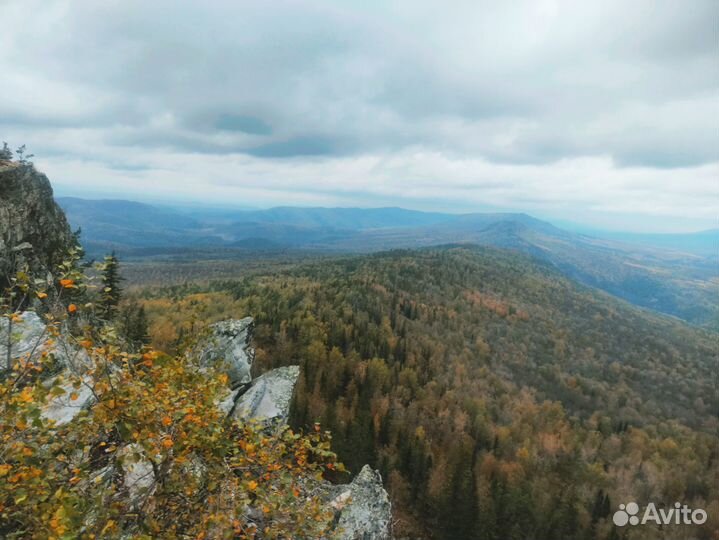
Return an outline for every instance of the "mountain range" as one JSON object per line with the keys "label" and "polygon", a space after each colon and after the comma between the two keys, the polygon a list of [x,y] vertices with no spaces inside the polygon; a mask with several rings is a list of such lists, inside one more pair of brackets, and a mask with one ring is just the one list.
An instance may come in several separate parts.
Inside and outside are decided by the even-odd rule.
{"label": "mountain range", "polygon": [[83,244],[90,255],[97,256],[114,249],[121,257],[171,256],[188,258],[227,257],[228,250],[253,251],[277,254],[291,252],[360,253],[451,244],[479,244],[520,251],[551,264],[563,273],[585,285],[598,288],[637,305],[700,325],[715,327],[719,324],[719,229],[687,234],[643,234],[600,232],[591,236],[568,231],[523,213],[498,213],[450,214],[393,208],[318,208],[278,207],[265,210],[211,211],[191,211],[120,200],[92,200],[63,197],[57,199],[73,227],[81,229]]}

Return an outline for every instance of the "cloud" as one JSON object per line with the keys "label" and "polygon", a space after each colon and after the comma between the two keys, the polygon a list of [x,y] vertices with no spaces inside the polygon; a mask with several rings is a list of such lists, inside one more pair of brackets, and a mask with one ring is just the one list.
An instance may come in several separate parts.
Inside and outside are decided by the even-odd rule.
{"label": "cloud", "polygon": [[[447,207],[486,198],[509,209],[555,196],[554,206],[583,204],[597,215],[636,204],[637,213],[649,218],[665,211],[665,199],[678,185],[689,194],[703,190],[701,171],[717,170],[719,143],[715,122],[719,108],[719,80],[712,25],[719,13],[715,2],[591,1],[455,2],[450,10],[442,3],[417,1],[345,3],[309,1],[262,2],[90,1],[18,1],[5,2],[0,10],[0,136],[16,144],[25,143],[43,160],[52,178],[70,182],[69,172],[94,171],[96,189],[129,193],[132,177],[122,176],[131,169],[147,180],[165,179],[188,198],[220,199],[222,191],[203,177],[203,167],[220,175],[253,203],[292,204],[302,192],[306,200],[344,201],[348,179],[362,174],[352,186],[356,198],[408,206],[416,193]],[[241,191],[259,169],[265,179],[283,176],[286,190]],[[695,210],[674,208],[674,216],[695,219],[716,209],[701,197]],[[653,188],[635,199],[611,199],[636,194],[631,183],[636,176],[652,176]],[[562,198],[579,186],[597,199]],[[622,185],[616,191],[595,188],[608,176]],[[466,186],[469,193],[445,190],[447,185]],[[192,171],[177,168],[190,155]],[[543,186],[525,181],[541,173]]]}

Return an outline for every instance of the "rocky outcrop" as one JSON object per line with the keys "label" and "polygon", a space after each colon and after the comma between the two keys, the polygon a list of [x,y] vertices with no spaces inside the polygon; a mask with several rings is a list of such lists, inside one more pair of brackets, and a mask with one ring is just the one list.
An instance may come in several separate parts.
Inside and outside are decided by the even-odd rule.
{"label": "rocky outcrop", "polygon": [[43,276],[64,259],[68,249],[75,246],[74,238],[64,213],[54,200],[51,186],[46,176],[40,173],[31,165],[20,164],[16,162],[0,161],[0,281],[3,285],[8,276],[27,264],[33,276]]}
{"label": "rocky outcrop", "polygon": [[247,390],[240,395],[234,406],[233,416],[240,419],[253,418],[269,423],[287,422],[295,384],[300,373],[299,366],[288,366],[272,370],[255,379]]}
{"label": "rocky outcrop", "polygon": [[336,485],[327,488],[329,503],[336,512],[337,529],[341,540],[389,540],[391,536],[391,505],[387,492],[383,489],[381,475],[366,464],[349,485]]}
{"label": "rocky outcrop", "polygon": [[[210,337],[197,349],[202,364],[218,363],[226,369],[231,381],[227,397],[218,405],[223,411],[237,419],[259,421],[272,428],[287,423],[294,388],[300,373],[300,366],[288,366],[271,370],[253,380],[249,373],[255,353],[251,346],[253,319],[247,318],[240,320],[230,320],[212,325]],[[319,484],[317,490],[335,512],[335,538],[342,540],[391,540],[391,504],[379,473],[366,465],[350,484],[345,485]]]}
{"label": "rocky outcrop", "polygon": [[210,329],[210,335],[191,353],[196,355],[202,365],[219,367],[227,373],[232,388],[247,384],[252,380],[251,373],[251,367],[254,360],[254,350],[251,346],[252,335],[254,328],[254,323],[251,317],[238,320],[231,319],[213,324]]}
{"label": "rocky outcrop", "polygon": [[[254,352],[250,342],[253,325],[251,317],[246,319],[225,321],[212,326],[210,337],[196,350],[202,366],[217,362],[226,369],[230,378],[227,398],[217,405],[229,415],[241,420],[257,420],[271,429],[286,424],[295,385],[300,373],[299,366],[288,366],[271,370],[253,380],[249,374]],[[67,375],[78,375],[82,380],[82,372],[88,361],[85,351],[74,347],[61,338],[50,338],[46,325],[35,312],[25,312],[19,315],[19,320],[11,324],[7,319],[0,319],[0,359],[25,357],[33,362],[39,362],[41,358],[51,358],[52,369],[46,374],[48,386],[57,383],[66,390],[63,394],[52,399],[43,410],[43,417],[62,424],[72,421],[82,409],[91,406],[94,398],[89,384],[82,384],[78,387],[72,386]],[[335,513],[335,537],[341,540],[387,540],[391,538],[391,505],[379,474],[366,465],[352,482],[346,485],[333,485],[327,482],[318,484],[316,489]],[[152,466],[136,445],[128,445],[119,449],[122,484],[132,500],[139,504],[153,489],[155,480]]]}

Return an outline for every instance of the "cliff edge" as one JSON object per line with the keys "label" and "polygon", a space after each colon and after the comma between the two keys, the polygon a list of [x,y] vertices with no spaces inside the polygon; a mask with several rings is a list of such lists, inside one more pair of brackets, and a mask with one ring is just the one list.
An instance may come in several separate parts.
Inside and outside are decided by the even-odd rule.
{"label": "cliff edge", "polygon": [[61,262],[69,249],[76,244],[69,224],[62,210],[53,199],[53,192],[48,178],[29,164],[0,160],[0,276],[3,281],[27,264],[32,275],[44,276],[48,270]]}

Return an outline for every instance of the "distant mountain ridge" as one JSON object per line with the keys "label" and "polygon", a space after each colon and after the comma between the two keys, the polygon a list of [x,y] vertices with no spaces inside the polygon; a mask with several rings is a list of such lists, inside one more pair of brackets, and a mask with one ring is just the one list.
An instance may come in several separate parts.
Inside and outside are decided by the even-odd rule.
{"label": "distant mountain ridge", "polygon": [[73,198],[58,198],[73,226],[82,228],[82,240],[89,253],[98,256],[113,248],[122,256],[147,256],[156,253],[166,256],[174,250],[188,259],[199,251],[217,250],[221,259],[229,248],[244,252],[283,253],[288,251],[335,253],[357,253],[452,244],[479,244],[524,252],[549,263],[569,277],[589,286],[601,289],[637,305],[702,325],[719,326],[719,271],[716,254],[706,248],[715,236],[714,230],[688,235],[625,235],[617,239],[592,236],[570,232],[523,213],[485,213],[463,214],[429,213],[399,208],[315,208],[281,207],[264,210],[240,211],[230,215],[223,211],[221,219],[213,220],[210,213],[199,219],[192,214],[130,201],[106,200],[96,201]]}
{"label": "distant mountain ridge", "polygon": [[308,227],[324,227],[353,230],[402,227],[414,227],[438,223],[454,219],[454,214],[416,211],[397,207],[371,208],[367,209],[351,207],[345,208],[303,207],[276,207],[267,210],[247,211],[239,212],[237,222],[253,222],[276,223]]}

